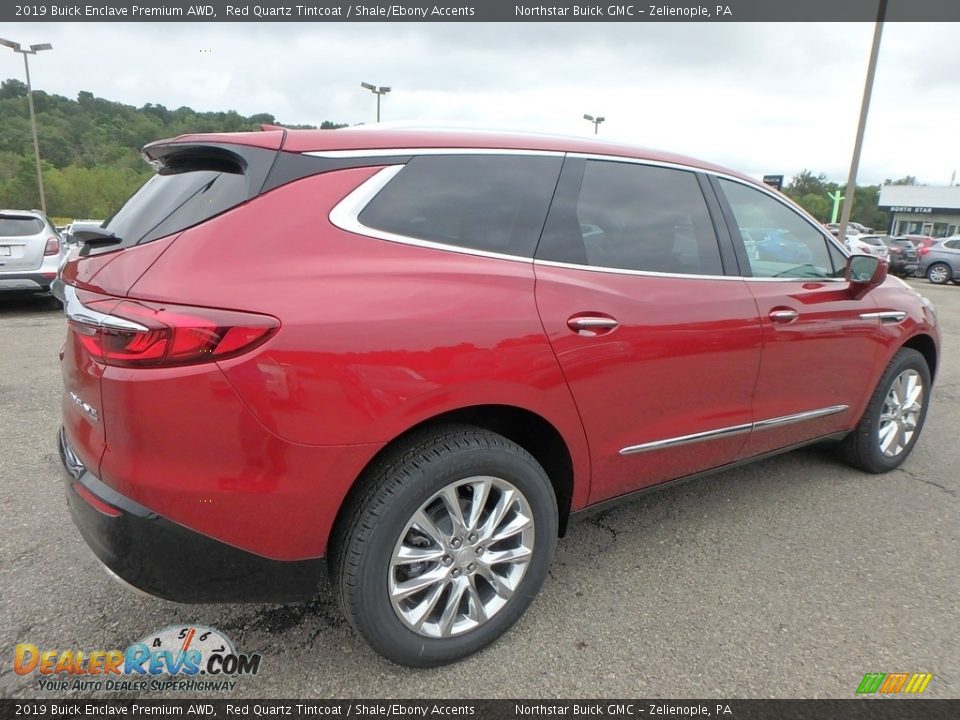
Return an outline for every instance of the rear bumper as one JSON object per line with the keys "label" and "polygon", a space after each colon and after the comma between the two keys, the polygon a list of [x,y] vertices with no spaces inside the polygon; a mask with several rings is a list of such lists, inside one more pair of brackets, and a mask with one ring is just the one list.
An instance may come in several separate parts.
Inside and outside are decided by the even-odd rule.
{"label": "rear bumper", "polygon": [[133,587],[155,596],[179,602],[276,602],[308,600],[315,594],[326,570],[325,559],[281,561],[264,558],[197,533],[167,519],[115,491],[86,469],[70,447],[62,428],[58,440],[67,500],[73,520],[87,544],[108,570]]}
{"label": "rear bumper", "polygon": [[49,292],[51,284],[56,277],[55,267],[53,271],[39,270],[28,272],[0,271],[0,292]]}

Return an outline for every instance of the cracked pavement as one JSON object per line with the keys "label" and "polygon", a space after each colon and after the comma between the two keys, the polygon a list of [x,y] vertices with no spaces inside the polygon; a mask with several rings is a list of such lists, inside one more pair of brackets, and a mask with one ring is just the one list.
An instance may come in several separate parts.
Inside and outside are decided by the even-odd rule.
{"label": "cracked pavement", "polygon": [[63,316],[43,302],[0,299],[0,509],[4,538],[0,551],[0,697],[42,697],[35,677],[21,678],[12,673],[13,645],[28,641],[45,648],[120,649],[152,631],[174,624],[199,622],[226,631],[240,651],[263,654],[261,674],[240,680],[233,697],[367,698],[560,697],[850,697],[865,672],[933,672],[926,696],[960,697],[960,444],[957,440],[960,427],[960,286],[933,286],[920,279],[911,283],[936,303],[944,334],[943,353],[931,407],[920,443],[902,470],[879,476],[864,475],[841,464],[826,447],[806,449],[655,493],[574,525],[560,544],[544,590],[515,628],[487,651],[451,667],[422,671],[401,669],[376,656],[353,634],[325,587],[313,602],[300,605],[179,605],[130,593],[107,578],[71,523],[62,496],[54,439],[59,420],[60,381],[57,356],[64,330]]}

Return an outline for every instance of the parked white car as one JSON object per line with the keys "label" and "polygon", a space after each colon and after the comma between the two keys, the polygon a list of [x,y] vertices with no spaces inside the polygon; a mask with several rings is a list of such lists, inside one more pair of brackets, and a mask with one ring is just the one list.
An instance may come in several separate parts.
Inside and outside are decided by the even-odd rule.
{"label": "parked white car", "polygon": [[889,249],[880,236],[876,235],[853,235],[847,234],[844,244],[851,253],[867,254],[876,256],[887,260],[889,256]]}

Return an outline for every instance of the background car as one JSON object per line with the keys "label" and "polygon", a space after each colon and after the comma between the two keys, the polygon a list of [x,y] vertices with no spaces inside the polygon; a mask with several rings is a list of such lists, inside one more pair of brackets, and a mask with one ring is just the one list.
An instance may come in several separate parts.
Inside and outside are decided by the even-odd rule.
{"label": "background car", "polygon": [[845,242],[845,246],[853,253],[868,254],[887,259],[889,255],[889,250],[879,235],[847,235]]}
{"label": "background car", "polygon": [[945,284],[951,280],[955,283],[960,284],[960,236],[953,236],[935,240],[931,245],[919,250],[920,263],[919,270],[931,282],[937,284]]}
{"label": "background car", "polygon": [[79,243],[74,234],[81,230],[92,230],[102,227],[103,220],[96,220],[86,219],[84,220],[76,220],[64,227],[62,234],[64,239],[67,243],[72,245]]}
{"label": "background car", "polygon": [[919,269],[919,255],[916,246],[908,239],[900,237],[881,236],[881,240],[885,243],[889,251],[888,260],[890,272],[901,277],[910,277]]}
{"label": "background car", "polygon": [[39,210],[0,210],[0,293],[48,293],[53,280],[57,275],[58,266],[65,253],[65,243],[53,224]]}

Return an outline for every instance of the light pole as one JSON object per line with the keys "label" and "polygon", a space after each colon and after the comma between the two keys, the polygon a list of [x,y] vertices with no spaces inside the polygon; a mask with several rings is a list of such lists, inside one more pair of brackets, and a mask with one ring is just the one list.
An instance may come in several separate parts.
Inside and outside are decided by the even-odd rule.
{"label": "light pole", "polygon": [[874,80],[881,38],[887,6],[887,0],[879,0],[878,9],[861,106],[860,115],[855,142],[846,189],[845,199],[842,208],[838,233],[839,240],[844,243],[847,227],[849,222],[856,189],[856,180]]}
{"label": "light pole", "polygon": [[376,121],[380,123],[380,106],[381,96],[391,91],[391,87],[387,86],[382,86],[378,87],[372,84],[365,82],[361,82],[361,87],[374,93],[377,97],[377,110]]}
{"label": "light pole", "polygon": [[595,131],[595,135],[598,134],[598,128],[599,124],[605,121],[605,117],[600,116],[595,118],[594,116],[588,114],[584,114],[583,118],[594,124]]}
{"label": "light pole", "polygon": [[36,121],[32,96],[32,89],[29,70],[28,55],[35,54],[40,51],[52,49],[52,45],[48,43],[30,45],[29,48],[24,48],[18,43],[0,38],[0,45],[6,46],[23,55],[26,75],[28,95],[28,101],[35,155],[38,185],[42,211],[46,216],[46,209],[39,150]]}

